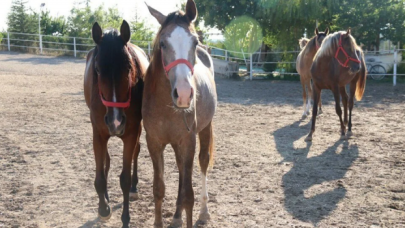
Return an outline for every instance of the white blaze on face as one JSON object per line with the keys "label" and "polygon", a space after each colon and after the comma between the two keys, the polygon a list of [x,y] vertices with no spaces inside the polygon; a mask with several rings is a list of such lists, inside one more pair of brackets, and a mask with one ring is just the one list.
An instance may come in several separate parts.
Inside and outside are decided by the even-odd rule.
{"label": "white blaze on face", "polygon": [[[191,84],[192,70],[185,64],[177,64],[173,69],[171,73],[173,75],[174,73],[173,87],[177,90],[178,97],[175,102],[177,107],[186,108],[190,107],[193,94],[193,90]],[[174,29],[170,35],[167,40],[174,53],[174,60],[183,59],[189,60],[190,51],[194,51],[194,47],[192,46],[194,43],[194,37],[182,27],[179,26]]]}
{"label": "white blaze on face", "polygon": [[[192,49],[192,46],[194,42],[193,36],[189,33],[182,27],[178,26],[173,30],[171,34],[168,38],[167,40],[173,49],[175,59],[184,59],[188,60],[190,50]],[[175,67],[175,73],[177,77],[177,79],[186,79],[191,77],[191,70],[187,65],[183,64],[180,64]]]}
{"label": "white blaze on face", "polygon": [[[113,109],[113,113],[114,119],[113,123],[116,128],[118,128],[118,127],[121,123],[122,122],[118,121],[118,115],[119,113],[118,108],[114,107]],[[112,100],[113,102],[117,102],[115,88],[114,82],[113,84],[113,95]]]}

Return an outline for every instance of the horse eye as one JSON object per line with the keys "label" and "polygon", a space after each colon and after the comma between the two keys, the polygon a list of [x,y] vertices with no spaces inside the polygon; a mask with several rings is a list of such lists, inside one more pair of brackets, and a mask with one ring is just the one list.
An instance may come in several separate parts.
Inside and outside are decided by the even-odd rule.
{"label": "horse eye", "polygon": [[160,43],[161,48],[166,48],[165,44],[164,44],[162,40]]}

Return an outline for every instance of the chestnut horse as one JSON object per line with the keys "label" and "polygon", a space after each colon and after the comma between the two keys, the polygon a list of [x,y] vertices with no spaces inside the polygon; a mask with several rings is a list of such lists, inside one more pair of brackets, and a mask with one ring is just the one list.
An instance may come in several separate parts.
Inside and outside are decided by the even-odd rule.
{"label": "chestnut horse", "polygon": [[[92,34],[96,47],[88,53],[84,78],[84,92],[86,103],[90,110],[90,117],[93,129],[93,143],[96,166],[95,186],[99,199],[98,214],[103,221],[110,218],[112,211],[108,204],[109,200],[107,189],[107,179],[110,166],[110,158],[107,149],[107,142],[111,136],[117,136],[123,140],[123,167],[120,179],[120,183],[124,198],[122,218],[123,226],[127,228],[130,220],[129,211],[129,199],[137,198],[137,160],[140,149],[139,140],[142,128],[141,123],[142,117],[141,113],[143,89],[143,79],[149,63],[145,54],[141,49],[130,43],[130,29],[127,22],[123,21],[120,30],[121,35],[114,28],[103,33],[97,22],[93,25]],[[134,164],[131,188],[131,164],[133,159]]]}
{"label": "chestnut horse", "polygon": [[[315,126],[317,111],[317,103],[320,98],[321,89],[331,89],[334,95],[336,112],[339,117],[341,126],[341,139],[349,138],[352,134],[352,111],[354,103],[354,97],[359,101],[362,99],[365,89],[367,73],[363,52],[351,35],[351,30],[349,29],[346,31],[336,32],[326,37],[320,49],[315,56],[311,69],[313,84],[313,91],[314,101],[312,117],[312,124],[310,133],[305,140],[312,141],[312,136],[315,130]],[[344,108],[344,120],[342,120],[342,112],[340,104],[340,96],[342,97],[342,101]],[[350,97],[346,92],[346,85],[350,83]],[[347,110],[349,105],[349,121]],[[346,126],[348,126],[348,131],[346,136]]]}
{"label": "chestnut horse", "polygon": [[[328,27],[323,33],[318,31],[317,27],[315,31],[315,36],[308,40],[308,39],[303,38],[299,40],[299,44],[302,49],[297,58],[296,65],[296,69],[300,76],[300,80],[302,85],[303,91],[303,112],[302,117],[305,118],[309,113],[311,102],[312,95],[311,74],[310,69],[313,62],[313,59],[324,39],[329,33]],[[321,100],[319,100],[319,114],[322,113]]]}
{"label": "chestnut horse", "polygon": [[193,25],[197,15],[196,5],[193,0],[188,0],[186,4],[186,13],[180,11],[171,13],[167,16],[148,6],[150,12],[161,25],[154,42],[152,58],[145,77],[145,82],[142,112],[148,149],[153,162],[154,172],[153,190],[155,206],[155,227],[163,227],[162,212],[162,204],[165,193],[163,152],[167,144],[171,145],[175,152],[176,161],[179,171],[179,184],[176,210],[171,223],[171,227],[182,227],[182,211],[186,210],[187,227],[192,227],[192,215],[194,203],[194,195],[192,183],[193,164],[196,147],[196,137],[198,133],[200,144],[199,160],[202,180],[201,207],[199,218],[199,223],[205,223],[210,217],[207,204],[208,199],[207,186],[207,169],[210,162],[212,165],[214,149],[212,120],[217,106],[217,98],[212,59],[206,51],[199,46],[198,36]]}

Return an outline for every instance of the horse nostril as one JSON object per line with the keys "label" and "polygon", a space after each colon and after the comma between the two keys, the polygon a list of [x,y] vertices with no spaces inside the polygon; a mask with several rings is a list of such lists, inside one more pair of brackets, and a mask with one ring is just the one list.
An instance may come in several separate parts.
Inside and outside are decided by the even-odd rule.
{"label": "horse nostril", "polygon": [[125,124],[126,118],[123,114],[121,124]]}
{"label": "horse nostril", "polygon": [[177,89],[178,88],[174,89],[173,94],[173,96],[176,100],[179,96],[177,90]]}
{"label": "horse nostril", "polygon": [[190,98],[193,98],[193,94],[194,92],[192,87],[191,90]]}
{"label": "horse nostril", "polygon": [[107,114],[104,118],[105,124],[108,125],[109,123]]}

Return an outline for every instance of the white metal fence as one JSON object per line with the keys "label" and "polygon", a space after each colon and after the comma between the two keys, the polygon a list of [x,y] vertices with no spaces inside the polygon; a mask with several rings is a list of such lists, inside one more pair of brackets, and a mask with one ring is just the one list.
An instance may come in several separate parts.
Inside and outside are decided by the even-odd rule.
{"label": "white metal fence", "polygon": [[[240,70],[229,73],[248,76],[250,80],[260,76],[266,77],[269,75],[281,76],[288,75],[298,75],[295,71],[295,61],[300,51],[266,52],[247,53],[206,46],[212,57],[228,61],[238,62]],[[7,32],[2,34],[5,35],[0,43],[0,47],[6,48],[9,52],[13,49],[34,49],[37,53],[42,54],[45,52],[56,52],[69,53],[75,57],[82,53],[87,53],[94,45],[93,40],[89,38],[69,37]],[[405,65],[405,61],[402,61],[401,54],[404,50],[396,49],[392,51],[381,51],[378,53],[366,52],[366,62],[369,74],[373,79],[381,79],[386,76],[393,76],[393,84],[397,85],[397,76],[405,76],[405,74],[398,74],[398,67],[401,63]],[[132,40],[130,41],[143,49],[146,53],[151,54],[151,41],[140,41]],[[381,57],[383,61],[375,61]],[[392,67],[392,73],[387,73]],[[372,55],[375,54],[375,59]]]}

